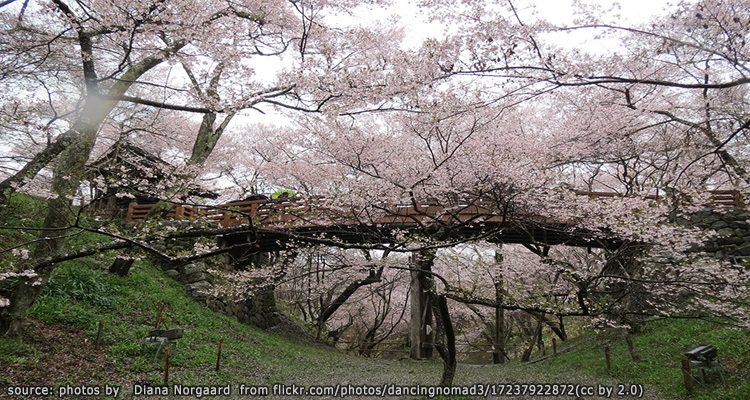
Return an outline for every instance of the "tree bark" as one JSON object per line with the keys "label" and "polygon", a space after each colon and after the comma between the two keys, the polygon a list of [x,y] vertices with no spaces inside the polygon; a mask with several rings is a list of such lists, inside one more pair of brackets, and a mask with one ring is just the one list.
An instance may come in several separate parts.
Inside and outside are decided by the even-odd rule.
{"label": "tree bark", "polygon": [[439,337],[439,333],[443,334],[445,338],[445,342],[436,340],[435,346],[443,360],[443,371],[441,379],[441,386],[451,386],[455,375],[457,361],[456,360],[455,334],[449,312],[446,297],[442,295],[437,295],[433,290],[430,293],[433,299],[436,327],[436,338]]}
{"label": "tree bark", "polygon": [[368,285],[381,281],[381,279],[384,267],[380,267],[376,272],[371,270],[367,278],[354,281],[349,284],[320,314],[317,319],[317,337],[319,338],[327,321],[359,288]]}
{"label": "tree bark", "polygon": [[[455,375],[456,361],[455,334],[449,312],[445,295],[438,295],[436,289],[434,277],[431,273],[432,267],[436,254],[435,250],[422,250],[417,253],[413,263],[417,270],[417,277],[420,284],[420,288],[428,300],[429,308],[432,312],[435,322],[435,326],[432,333],[433,337],[434,347],[440,355],[443,361],[443,370],[441,381],[441,386],[451,386]],[[423,310],[425,311],[422,315],[428,314],[430,310]],[[411,347],[414,348],[414,342]]]}
{"label": "tree bark", "polygon": [[[43,225],[45,229],[69,228],[69,214],[71,210],[70,198],[75,195],[84,176],[84,170],[98,133],[99,127],[115,106],[118,100],[111,100],[124,94],[137,78],[150,69],[164,61],[164,54],[157,56],[151,56],[134,65],[115,82],[110,89],[107,97],[101,95],[95,90],[90,91],[79,116],[70,130],[70,141],[53,149],[60,151],[53,170],[52,191],[55,195],[47,203],[47,214]],[[41,283],[35,287],[28,283],[19,284],[14,290],[8,310],[0,316],[0,326],[6,330],[0,333],[16,336],[22,333],[21,325],[40,293],[45,283],[56,265],[52,264],[35,269]],[[40,236],[41,241],[33,250],[32,261],[59,254],[64,245],[66,230],[56,231],[53,236],[47,231],[42,230]],[[26,171],[24,176],[33,176],[44,166],[38,161],[33,168]],[[18,182],[20,172],[2,182]],[[40,159],[55,157],[44,152]]]}
{"label": "tree bark", "polygon": [[541,336],[543,324],[543,318],[538,318],[537,326],[534,332],[530,337],[529,342],[527,347],[522,355],[521,362],[528,362],[534,347],[538,342],[538,338]]}

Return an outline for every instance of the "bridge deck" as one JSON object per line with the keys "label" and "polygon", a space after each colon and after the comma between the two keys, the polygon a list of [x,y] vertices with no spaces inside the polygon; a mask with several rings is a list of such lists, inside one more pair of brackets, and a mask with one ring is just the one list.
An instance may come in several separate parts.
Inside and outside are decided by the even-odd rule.
{"label": "bridge deck", "polygon": [[[322,199],[287,198],[239,201],[216,206],[201,206],[173,205],[164,217],[174,220],[202,220],[222,229],[252,224],[253,228],[222,235],[220,242],[224,245],[243,245],[250,252],[274,251],[284,249],[292,238],[299,242],[317,243],[321,236],[341,242],[363,244],[401,243],[404,239],[397,231],[404,229],[444,240],[460,241],[481,239],[493,242],[512,243],[533,243],[549,245],[563,245],[600,248],[617,248],[623,243],[621,239],[579,228],[574,221],[564,221],[558,218],[513,212],[506,222],[500,211],[481,201],[445,207],[438,204],[404,205],[381,205],[383,212],[377,217],[338,214],[324,208]],[[713,191],[708,206],[715,208],[745,208],[741,198],[735,191]],[[149,217],[154,204],[142,204],[130,203],[125,220],[135,224]],[[617,193],[601,192],[578,192],[575,194],[593,199],[619,197]]]}
{"label": "bridge deck", "polygon": [[[258,224],[277,224],[282,223],[300,227],[320,226],[321,222],[315,222],[314,217],[324,215],[329,219],[324,225],[363,224],[409,225],[431,220],[440,220],[444,222],[464,223],[471,222],[502,222],[502,218],[488,203],[480,201],[469,204],[460,204],[448,208],[438,204],[404,205],[382,205],[381,209],[387,211],[383,217],[361,219],[354,216],[336,216],[322,206],[322,201],[307,200],[298,197],[294,198],[237,201],[215,206],[192,206],[177,204],[172,206],[166,217],[170,219],[184,220],[199,219],[224,227],[236,226],[249,223]],[[727,190],[710,191],[710,208],[744,208],[744,202],[739,192]],[[155,204],[146,204],[130,203],[124,221],[131,223],[145,220],[148,216]],[[575,192],[580,196],[596,199],[621,197],[622,195],[612,192]],[[545,218],[543,222],[566,225],[570,222]],[[659,196],[646,196],[656,200]]]}

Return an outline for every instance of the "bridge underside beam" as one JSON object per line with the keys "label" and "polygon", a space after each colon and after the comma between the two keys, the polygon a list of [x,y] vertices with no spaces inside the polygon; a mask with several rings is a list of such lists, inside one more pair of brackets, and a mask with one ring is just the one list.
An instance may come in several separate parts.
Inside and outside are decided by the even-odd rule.
{"label": "bridge underside beam", "polygon": [[515,244],[536,244],[545,246],[562,245],[592,248],[619,248],[624,242],[617,238],[599,238],[593,232],[559,225],[544,225],[533,223],[513,222],[515,223],[464,225],[448,229],[444,227],[382,226],[348,225],[292,228],[273,230],[260,228],[252,236],[246,233],[225,235],[220,239],[223,245],[240,245],[244,243],[255,252],[279,251],[287,248],[320,244],[334,245],[338,243],[363,246],[402,243],[404,239],[403,231],[408,236],[413,233],[445,241],[464,242],[483,240],[496,243]]}

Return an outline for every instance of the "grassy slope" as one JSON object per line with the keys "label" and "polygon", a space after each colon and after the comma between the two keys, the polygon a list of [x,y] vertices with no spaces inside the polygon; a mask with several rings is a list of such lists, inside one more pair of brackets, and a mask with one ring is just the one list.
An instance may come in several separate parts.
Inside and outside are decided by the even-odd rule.
{"label": "grassy slope", "polygon": [[[153,349],[141,349],[140,339],[153,327],[159,304],[167,305],[165,326],[183,328],[185,332],[172,357],[171,383],[192,384],[255,384],[270,385],[274,383],[323,384],[351,383],[356,384],[436,384],[442,368],[438,362],[399,361],[361,358],[316,345],[288,339],[242,324],[230,318],[210,311],[187,296],[182,286],[167,277],[157,268],[144,261],[136,263],[129,277],[118,277],[104,272],[112,256],[102,255],[77,262],[63,263],[56,269],[43,297],[34,307],[28,336],[22,339],[0,338],[0,386],[24,384],[121,384],[127,392],[133,382],[146,381],[156,385],[161,382],[161,363],[153,358]],[[576,350],[533,365],[512,364],[505,366],[458,366],[456,384],[518,382],[641,383],[649,386],[648,398],[682,398],[681,377],[677,366],[682,352],[696,343],[710,343],[718,346],[721,359],[730,370],[725,388],[718,385],[699,389],[692,399],[750,399],[747,364],[750,360],[750,334],[696,321],[661,321],[650,323],[648,332],[636,338],[636,344],[645,358],[641,363],[630,362],[623,341],[613,341],[614,369],[612,378],[605,371],[600,341],[607,338],[591,336],[579,339]],[[218,373],[214,369],[217,342],[224,338],[223,367]],[[97,350],[93,345],[99,319],[104,321],[103,347]],[[99,239],[82,234],[74,240],[81,246]],[[21,203],[13,213],[19,215],[37,208]]]}
{"label": "grassy slope", "polygon": [[[130,277],[121,278],[77,264],[68,263],[58,268],[44,296],[33,309],[32,337],[22,340],[0,339],[0,364],[7,364],[10,369],[0,370],[0,386],[11,384],[48,384],[51,378],[56,384],[94,384],[117,383],[128,389],[133,381],[161,382],[161,363],[154,360],[153,349],[141,350],[140,340],[153,325],[159,304],[167,304],[166,325],[182,327],[187,332],[174,351],[171,379],[173,383],[192,384],[272,384],[277,382],[306,384],[329,383],[377,384],[384,383],[437,383],[440,373],[440,363],[364,359],[319,346],[291,340],[241,324],[231,318],[211,312],[188,297],[183,288],[146,262],[138,262]],[[708,326],[700,322],[663,321],[650,324],[650,331],[635,340],[646,361],[637,364],[629,361],[624,343],[613,342],[614,376],[607,379],[600,347],[588,338],[586,344],[569,353],[532,365],[489,366],[485,367],[459,366],[457,381],[461,383],[488,382],[577,382],[586,383],[609,382],[643,383],[669,394],[682,394],[680,374],[676,366],[684,349],[698,342],[709,342],[717,345],[726,365],[733,370],[740,361],[750,359],[750,339],[741,332]],[[694,399],[750,399],[750,386],[745,369],[728,377],[729,386],[700,389]],[[223,367],[219,373],[213,370],[217,344],[222,337],[225,341]],[[94,350],[93,345],[99,318],[105,322],[104,349]],[[58,350],[44,342],[63,340]],[[76,363],[65,358],[70,355],[83,361]]]}
{"label": "grassy slope", "polygon": [[[141,349],[140,340],[153,326],[159,304],[167,304],[166,326],[184,328],[185,335],[173,353],[171,383],[192,384],[272,384],[277,382],[306,384],[341,383],[364,384],[400,383],[407,384],[436,384],[439,380],[441,368],[440,363],[365,359],[320,346],[288,339],[240,323],[230,318],[210,311],[188,297],[183,288],[146,262],[138,262],[129,277],[122,278],[71,263],[58,267],[46,293],[33,309],[32,336],[22,340],[0,338],[0,365],[6,363],[10,367],[0,371],[0,385],[19,384],[50,384],[50,376],[56,384],[95,384],[118,383],[128,388],[133,381],[161,382],[161,362],[153,360],[154,349]],[[459,382],[498,381],[497,369],[489,368],[463,368],[458,375]],[[57,371],[52,365],[63,363],[70,353],[81,359],[106,361],[106,371],[96,367],[95,363],[71,365],[72,371]],[[59,330],[67,336],[61,350],[51,352],[37,338],[61,339],[49,334],[49,330]],[[93,344],[99,319],[104,321],[103,349],[95,351]],[[223,366],[220,372],[214,371],[217,343],[224,338]],[[523,380],[525,372],[509,371],[515,380]]]}
{"label": "grassy slope", "polygon": [[[750,332],[726,328],[708,322],[692,320],[663,320],[650,322],[645,332],[634,338],[635,347],[643,357],[641,362],[632,362],[625,340],[608,338],[597,338],[592,335],[576,340],[588,342],[576,350],[538,364],[538,368],[543,368],[552,373],[575,370],[595,378],[608,377],[603,350],[604,343],[608,343],[612,351],[612,377],[620,383],[639,383],[653,387],[666,397],[670,397],[711,400],[716,399],[750,399]],[[717,371],[708,371],[709,385],[703,387],[699,386],[691,397],[686,396],[680,368],[680,359],[685,351],[699,344],[712,344],[718,348],[720,361],[726,370],[724,374],[726,384],[722,385]]]}

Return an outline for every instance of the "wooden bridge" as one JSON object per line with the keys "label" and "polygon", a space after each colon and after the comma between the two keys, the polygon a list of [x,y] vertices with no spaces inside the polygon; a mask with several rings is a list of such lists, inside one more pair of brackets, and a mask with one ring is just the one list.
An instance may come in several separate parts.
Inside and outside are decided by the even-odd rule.
{"label": "wooden bridge", "polygon": [[[180,220],[201,219],[225,227],[247,224],[251,219],[253,223],[294,223],[299,226],[311,223],[303,216],[316,211],[325,211],[322,199],[307,201],[299,196],[292,198],[267,199],[236,201],[214,206],[194,206],[178,204],[171,206],[166,218]],[[478,216],[493,216],[485,222],[498,222],[497,210],[492,210],[488,202],[480,200],[470,203],[457,205],[449,209],[433,202],[427,202],[416,206],[404,204],[392,206],[382,205],[381,209],[386,210],[388,215],[369,222],[379,224],[395,224],[416,222],[425,218],[452,218],[459,222],[466,222]],[[712,208],[744,208],[744,202],[739,192],[728,190],[710,191],[710,201],[708,205]],[[155,204],[141,204],[130,202],[125,219],[129,223],[145,220],[148,216]],[[601,199],[623,197],[617,192],[589,192],[577,191],[576,195],[585,196],[591,199]],[[646,196],[646,199],[658,199],[659,195]]]}
{"label": "wooden bridge", "polygon": [[[432,201],[416,205],[392,205],[384,203],[375,207],[381,211],[378,216],[356,216],[350,213],[344,214],[327,209],[322,198],[304,199],[300,197],[289,198],[236,201],[216,206],[193,206],[178,204],[172,206],[165,217],[174,220],[201,220],[222,228],[252,225],[254,229],[263,231],[262,237],[257,236],[253,239],[261,248],[278,247],[273,243],[288,240],[284,233],[290,231],[303,236],[323,233],[341,240],[358,243],[395,242],[394,231],[399,229],[416,230],[429,235],[439,235],[443,238],[454,237],[463,239],[481,237],[487,240],[508,243],[542,243],[550,245],[561,244],[590,247],[615,246],[619,242],[616,238],[602,239],[585,230],[576,227],[575,221],[566,221],[554,218],[513,211],[507,221],[500,209],[489,201],[479,200],[446,207]],[[709,208],[745,208],[740,192],[723,190],[710,192]],[[155,204],[144,204],[130,203],[125,220],[131,224],[147,219]],[[617,198],[623,195],[612,192],[576,192],[576,195],[596,199]],[[248,240],[247,236],[230,240],[235,243]],[[658,199],[658,196],[648,196],[647,199]]]}

